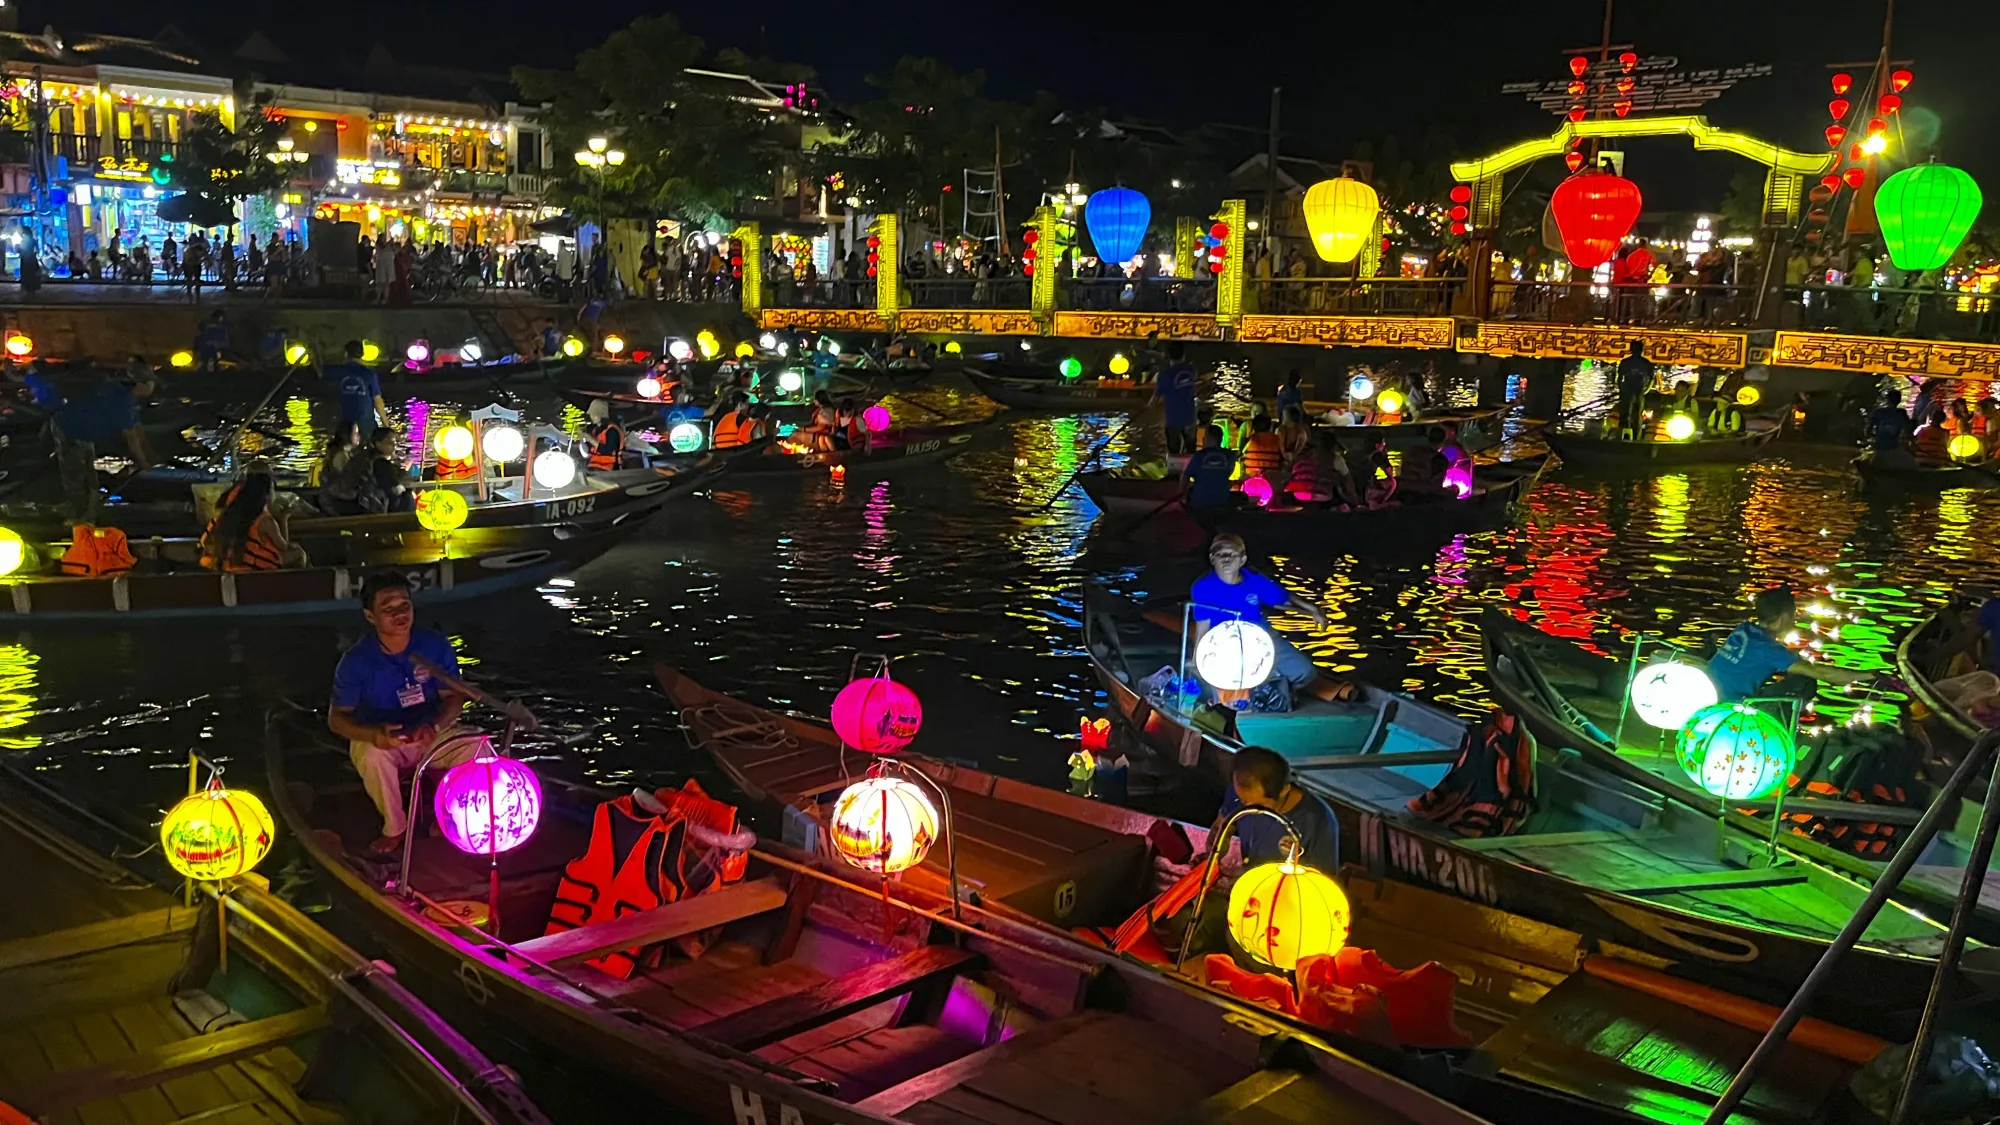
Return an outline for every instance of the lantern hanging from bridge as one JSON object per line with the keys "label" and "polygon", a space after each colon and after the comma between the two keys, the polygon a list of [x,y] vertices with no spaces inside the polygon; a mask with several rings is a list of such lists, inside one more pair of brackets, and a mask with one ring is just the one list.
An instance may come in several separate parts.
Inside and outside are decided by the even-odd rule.
{"label": "lantern hanging from bridge", "polygon": [[1335,264],[1353,262],[1372,234],[1380,212],[1380,198],[1373,188],[1360,180],[1344,176],[1315,183],[1306,193],[1303,205],[1304,215],[1316,251],[1322,260]]}
{"label": "lantern hanging from bridge", "polygon": [[1932,163],[1902,169],[1881,184],[1875,198],[1876,214],[1892,261],[1899,270],[1920,271],[1943,267],[1966,238],[1983,205],[1983,194],[1973,177],[1958,168]]}
{"label": "lantern hanging from bridge", "polygon": [[1550,209],[1563,242],[1563,250],[1578,269],[1591,270],[1612,258],[1639,215],[1643,198],[1636,184],[1611,172],[1587,171],[1566,178],[1553,192]]}
{"label": "lantern hanging from bridge", "polygon": [[1151,214],[1150,203],[1142,193],[1125,187],[1111,187],[1092,194],[1085,205],[1085,221],[1100,260],[1120,264],[1128,263],[1136,256],[1150,223]]}

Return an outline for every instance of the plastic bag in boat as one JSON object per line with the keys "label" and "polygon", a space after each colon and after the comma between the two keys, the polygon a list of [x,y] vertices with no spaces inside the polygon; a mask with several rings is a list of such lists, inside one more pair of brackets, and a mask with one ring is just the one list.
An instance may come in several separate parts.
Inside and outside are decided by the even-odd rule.
{"label": "plastic bag in boat", "polygon": [[[2000,1066],[1974,1041],[1960,1034],[1940,1033],[1912,1093],[1911,1110],[1916,1120],[1949,1120],[1967,1116],[1985,1101],[2000,1099]],[[1856,1074],[1850,1082],[1850,1092],[1870,1110],[1886,1120],[1893,1112],[1912,1045],[1902,1044],[1886,1048]]]}

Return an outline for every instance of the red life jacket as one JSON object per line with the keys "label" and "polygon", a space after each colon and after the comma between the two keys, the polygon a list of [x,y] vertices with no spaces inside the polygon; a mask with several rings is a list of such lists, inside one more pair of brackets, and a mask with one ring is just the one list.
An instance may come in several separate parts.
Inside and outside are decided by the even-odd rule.
{"label": "red life jacket", "polygon": [[99,528],[87,523],[74,524],[72,543],[61,558],[61,569],[65,575],[95,577],[129,572],[137,562],[130,551],[126,534],[117,527]]}

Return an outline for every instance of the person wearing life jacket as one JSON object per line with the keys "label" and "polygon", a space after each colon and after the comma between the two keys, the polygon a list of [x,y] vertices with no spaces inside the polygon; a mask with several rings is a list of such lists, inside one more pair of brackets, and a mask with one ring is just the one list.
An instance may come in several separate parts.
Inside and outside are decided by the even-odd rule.
{"label": "person wearing life jacket", "polygon": [[590,425],[587,431],[589,453],[588,468],[598,471],[610,471],[619,467],[626,445],[625,429],[612,416],[609,402],[601,397],[591,401],[587,413]]}
{"label": "person wearing life jacket", "polygon": [[869,441],[863,418],[863,407],[852,397],[841,400],[836,416],[836,447],[853,450],[865,450]]}
{"label": "person wearing life jacket", "polygon": [[136,560],[129,548],[129,543],[124,530],[115,527],[99,528],[87,523],[78,523],[73,528],[72,543],[61,558],[61,570],[66,575],[92,578],[127,573],[134,567]]}
{"label": "person wearing life jacket", "polygon": [[1912,436],[1912,451],[1919,467],[1937,467],[1950,464],[1949,443],[1951,436],[1944,423],[1944,408],[1933,406]]}
{"label": "person wearing life jacket", "polygon": [[1259,414],[1251,420],[1251,433],[1243,445],[1240,459],[1245,476],[1258,475],[1274,480],[1280,476],[1284,465],[1282,441],[1274,431],[1269,416]]}
{"label": "person wearing life jacket", "polygon": [[[590,840],[584,853],[564,867],[544,933],[560,933],[670,904],[741,877],[754,836],[737,831],[734,808],[712,800],[692,782],[683,790],[662,790],[656,795],[638,791],[600,804],[594,815]],[[587,963],[619,979],[628,979],[643,965],[657,964],[657,951],[635,948],[607,954]],[[735,853],[717,863],[707,862],[686,847],[691,840],[701,848]]]}
{"label": "person wearing life jacket", "polygon": [[1705,428],[1709,433],[1737,433],[1743,429],[1743,412],[1731,398],[1719,394],[1714,399],[1710,410],[1707,414]]}
{"label": "person wearing life jacket", "polygon": [[1318,430],[1313,434],[1310,446],[1292,465],[1282,489],[1300,503],[1329,504],[1341,501],[1354,502],[1351,477],[1339,448],[1337,436],[1328,430]]}
{"label": "person wearing life jacket", "polygon": [[765,431],[765,421],[768,411],[764,405],[739,403],[715,418],[711,446],[717,450],[738,448],[749,445],[762,437]]}
{"label": "person wearing life jacket", "polygon": [[272,570],[303,563],[303,553],[290,543],[269,507],[276,486],[269,471],[252,471],[227,495],[221,509],[201,538],[201,564],[209,569],[235,573]]}

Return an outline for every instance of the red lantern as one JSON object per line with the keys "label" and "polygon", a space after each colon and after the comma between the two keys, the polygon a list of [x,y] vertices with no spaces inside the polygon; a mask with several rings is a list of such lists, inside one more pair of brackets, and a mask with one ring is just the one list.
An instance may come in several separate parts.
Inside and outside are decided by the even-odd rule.
{"label": "red lantern", "polygon": [[1462,222],[1452,222],[1450,229],[1452,234],[1456,236],[1463,236],[1467,234],[1469,228],[1467,224]]}
{"label": "red lantern", "polygon": [[1023,250],[1022,256],[1024,261],[1032,262],[1037,258],[1038,253],[1035,247],[1030,245]]}
{"label": "red lantern", "polygon": [[1893,94],[1884,94],[1878,100],[1878,113],[1884,115],[1893,114],[1899,110],[1903,102],[1900,96]]}
{"label": "red lantern", "polygon": [[1572,175],[1556,188],[1551,198],[1551,208],[1567,254],[1575,266],[1588,271],[1612,258],[1642,209],[1642,195],[1635,183],[1615,174],[1594,171]]}
{"label": "red lantern", "polygon": [[1588,59],[1583,56],[1573,56],[1569,62],[1569,68],[1574,76],[1580,78],[1585,74],[1590,65]]}
{"label": "red lantern", "polygon": [[1450,209],[1449,216],[1452,220],[1459,221],[1465,221],[1469,219],[1469,208],[1463,204],[1454,206]]}
{"label": "red lantern", "polygon": [[1818,244],[1822,242],[1824,236],[1824,232],[1816,229],[1807,231],[1805,237],[1806,241],[1810,244]]}
{"label": "red lantern", "polygon": [[1829,217],[1829,213],[1823,209],[1815,208],[1808,213],[1807,217],[1809,222],[1822,225],[1828,221]]}
{"label": "red lantern", "polygon": [[1622,118],[1626,117],[1629,113],[1634,103],[1629,99],[1619,99],[1614,105],[1614,111],[1617,117]]}
{"label": "red lantern", "polygon": [[1900,93],[1908,87],[1914,79],[1911,71],[1900,68],[1892,72],[1890,79],[1892,91]]}
{"label": "red lantern", "polygon": [[1581,122],[1585,116],[1585,108],[1581,105],[1573,105],[1568,112],[1568,117],[1571,122]]}
{"label": "red lantern", "polygon": [[1628,50],[1617,56],[1623,70],[1627,73],[1632,71],[1638,61],[1638,56],[1633,52]]}
{"label": "red lantern", "polygon": [[1844,120],[1851,108],[1851,103],[1843,98],[1835,98],[1829,102],[1827,107],[1830,115],[1835,121]]}
{"label": "red lantern", "polygon": [[1822,177],[1821,184],[1830,193],[1838,190],[1842,182],[1841,177],[1836,173],[1830,173]]}
{"label": "red lantern", "polygon": [[1858,142],[1849,147],[1848,153],[1848,157],[1851,162],[1858,163],[1866,160],[1868,155],[1862,148]]}
{"label": "red lantern", "polygon": [[1454,185],[1449,194],[1450,200],[1454,203],[1469,203],[1472,195],[1470,187],[1464,184]]}
{"label": "red lantern", "polygon": [[876,277],[878,274],[878,267],[875,265],[870,265],[866,267],[866,275],[870,277]]}
{"label": "red lantern", "polygon": [[1565,161],[1569,170],[1573,173],[1580,169],[1584,161],[1584,155],[1579,151],[1574,150],[1566,154]]}
{"label": "red lantern", "polygon": [[1885,119],[1879,116],[1870,119],[1867,126],[1867,134],[1872,135],[1886,132],[1888,126]]}
{"label": "red lantern", "polygon": [[1030,229],[1023,234],[1023,241],[1032,247],[1039,240],[1039,231]]}
{"label": "red lantern", "polygon": [[1835,176],[1836,187],[1831,188],[1822,183],[1812,188],[1808,194],[1810,201],[1816,205],[1823,204],[1829,201],[1837,187],[1839,177]]}
{"label": "red lantern", "polygon": [[1574,80],[1568,84],[1567,89],[1568,94],[1573,97],[1580,97],[1587,91],[1587,84],[1579,80]]}
{"label": "red lantern", "polygon": [[1227,256],[1228,249],[1226,245],[1216,245],[1209,248],[1209,255],[1212,260],[1218,261]]}
{"label": "red lantern", "polygon": [[1825,136],[1830,148],[1838,149],[1843,142],[1848,132],[1842,125],[1836,123],[1826,127]]}
{"label": "red lantern", "polygon": [[1852,75],[1845,72],[1838,72],[1831,76],[1831,84],[1833,92],[1837,95],[1844,95],[1851,89],[1853,81]]}
{"label": "red lantern", "polygon": [[1858,190],[1863,186],[1866,180],[1866,169],[1859,166],[1851,166],[1844,172],[1843,177],[1848,186]]}
{"label": "red lantern", "polygon": [[1219,222],[1212,225],[1209,231],[1210,237],[1219,241],[1227,238],[1230,233],[1229,224]]}
{"label": "red lantern", "polygon": [[878,236],[870,235],[866,240],[866,246],[870,249],[878,249],[882,242]]}
{"label": "red lantern", "polygon": [[1617,79],[1616,88],[1620,94],[1629,94],[1635,86],[1635,80],[1628,76]]}

